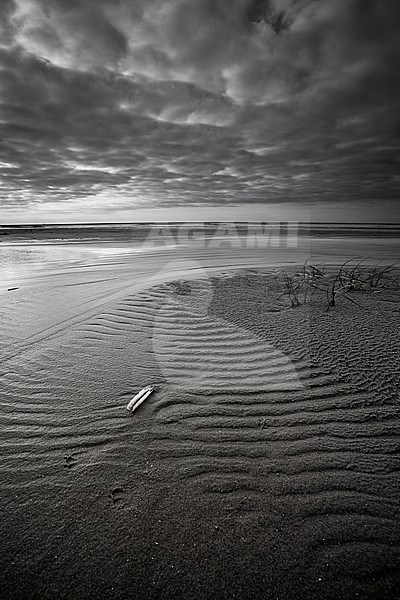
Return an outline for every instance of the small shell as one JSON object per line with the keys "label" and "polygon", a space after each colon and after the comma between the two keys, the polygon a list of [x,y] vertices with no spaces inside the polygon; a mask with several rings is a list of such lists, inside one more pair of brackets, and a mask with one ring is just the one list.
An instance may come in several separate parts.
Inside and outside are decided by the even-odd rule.
{"label": "small shell", "polygon": [[139,392],[139,393],[134,396],[127,406],[127,410],[131,410],[133,412],[139,407],[154,390],[154,386],[148,386],[144,388]]}

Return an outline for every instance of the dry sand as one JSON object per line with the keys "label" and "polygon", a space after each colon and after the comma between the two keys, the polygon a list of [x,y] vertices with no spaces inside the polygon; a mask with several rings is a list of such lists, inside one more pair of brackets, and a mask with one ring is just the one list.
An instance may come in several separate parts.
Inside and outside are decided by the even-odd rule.
{"label": "dry sand", "polygon": [[[3,294],[2,312],[1,409],[2,542],[1,586],[3,598],[53,599],[99,598],[200,599],[394,599],[400,597],[399,460],[400,436],[399,295],[381,293],[358,296],[365,310],[344,301],[328,313],[322,299],[292,310],[268,273],[248,272],[211,278],[212,292],[205,301],[203,285],[192,303],[193,280],[177,284],[159,281],[147,288],[139,276],[134,283],[128,270],[98,266],[77,272],[50,271],[38,279],[14,281],[19,289]],[[124,409],[132,396],[149,382],[162,385],[133,415]]]}

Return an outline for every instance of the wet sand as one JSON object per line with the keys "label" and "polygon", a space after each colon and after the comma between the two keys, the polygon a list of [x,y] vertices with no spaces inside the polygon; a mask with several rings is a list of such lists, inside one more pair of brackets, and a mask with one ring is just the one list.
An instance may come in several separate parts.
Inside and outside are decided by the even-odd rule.
{"label": "wet sand", "polygon": [[[302,262],[303,255],[276,251],[266,266],[263,254],[200,253],[198,249],[189,252],[161,251],[156,255],[94,253],[26,268],[9,267],[1,292],[0,396],[1,400],[2,553],[1,586],[4,598],[165,598],[394,599],[400,596],[399,464],[400,428],[400,347],[398,293],[363,294],[357,298],[364,308],[343,301],[328,313],[322,298],[292,310],[272,275],[279,264]],[[125,409],[132,396],[150,382],[161,386],[133,415]],[[208,280],[191,295],[205,268]]]}

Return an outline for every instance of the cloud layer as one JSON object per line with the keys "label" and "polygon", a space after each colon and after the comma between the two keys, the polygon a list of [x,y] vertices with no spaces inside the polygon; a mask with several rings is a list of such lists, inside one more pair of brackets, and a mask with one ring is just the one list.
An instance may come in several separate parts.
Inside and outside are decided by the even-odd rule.
{"label": "cloud layer", "polygon": [[26,208],[49,202],[71,203],[71,212],[97,205],[110,212],[143,206],[218,205],[279,202],[317,203],[399,200],[399,113],[400,5],[397,0],[176,0],[3,0],[0,6],[0,205],[4,208]]}

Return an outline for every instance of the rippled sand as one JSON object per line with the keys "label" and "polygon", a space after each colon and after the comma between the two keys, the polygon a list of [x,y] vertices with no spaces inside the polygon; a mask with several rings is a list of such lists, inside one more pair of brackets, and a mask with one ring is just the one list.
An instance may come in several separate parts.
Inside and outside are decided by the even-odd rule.
{"label": "rippled sand", "polygon": [[[148,262],[135,268],[123,259],[85,267],[46,269],[13,281],[19,289],[3,292],[0,316],[2,327],[0,374],[2,477],[2,589],[5,598],[179,598],[390,599],[400,595],[399,466],[400,426],[399,299],[391,294],[368,294],[359,299],[365,310],[346,302],[327,313],[322,300],[292,310],[281,296],[269,267],[260,272],[221,270],[222,263],[210,263],[207,303],[202,288],[195,289],[196,272],[183,269],[157,275],[160,265]],[[150,382],[161,386],[133,415],[124,409],[133,395]]]}

